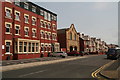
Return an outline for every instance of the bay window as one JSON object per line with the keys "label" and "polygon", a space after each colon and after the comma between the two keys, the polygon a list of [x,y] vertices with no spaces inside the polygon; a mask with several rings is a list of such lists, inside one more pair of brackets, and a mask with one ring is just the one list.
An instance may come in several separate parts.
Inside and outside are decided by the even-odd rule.
{"label": "bay window", "polygon": [[37,42],[36,44],[36,52],[38,52],[39,48],[39,44]]}
{"label": "bay window", "polygon": [[23,52],[23,42],[19,42],[19,52]]}
{"label": "bay window", "polygon": [[35,52],[35,43],[32,43],[32,52]]}
{"label": "bay window", "polygon": [[24,52],[27,52],[27,42],[24,42]]}
{"label": "bay window", "polygon": [[28,52],[31,52],[31,43],[29,41],[28,46]]}

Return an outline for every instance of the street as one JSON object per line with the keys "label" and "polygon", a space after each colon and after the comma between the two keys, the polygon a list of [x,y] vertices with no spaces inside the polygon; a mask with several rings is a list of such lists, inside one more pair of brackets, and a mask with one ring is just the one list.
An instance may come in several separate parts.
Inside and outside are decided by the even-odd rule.
{"label": "street", "polygon": [[95,56],[92,55],[88,56],[88,57],[75,60],[63,62],[58,63],[54,64],[45,65],[33,67],[21,69],[16,70],[8,71],[2,73],[3,78],[94,78],[91,76],[92,72],[93,72],[97,69],[111,61],[111,60],[106,59],[106,56],[104,55],[97,55]]}

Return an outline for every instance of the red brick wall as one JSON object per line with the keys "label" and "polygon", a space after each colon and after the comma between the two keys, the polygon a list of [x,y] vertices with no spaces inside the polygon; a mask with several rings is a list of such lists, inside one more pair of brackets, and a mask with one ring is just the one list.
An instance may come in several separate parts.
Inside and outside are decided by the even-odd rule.
{"label": "red brick wall", "polygon": [[[40,23],[40,19],[43,19],[44,21],[44,17],[36,14],[27,10],[21,8],[16,6],[13,4],[6,2],[4,2],[2,6],[3,12],[2,10],[3,14],[2,19],[3,19],[3,23],[2,32],[3,30],[2,35],[3,35],[2,38],[3,38],[2,45],[5,45],[5,41],[6,39],[8,40],[12,40],[12,43],[14,43],[13,39],[14,38],[30,39],[33,40],[40,40],[40,43],[53,43],[58,41],[48,40],[41,40],[40,34],[40,30],[48,31],[54,33],[52,32],[57,33],[57,31],[53,31],[53,29],[51,29],[51,30],[39,27],[41,25]],[[12,17],[14,17],[14,10],[16,10],[20,12],[20,21],[16,21],[12,19],[14,18],[11,19],[5,18],[5,7],[8,7],[12,9]],[[5,22],[9,22],[12,23],[12,27],[10,31],[11,31],[12,34],[11,35],[5,34],[5,29],[4,25],[5,27]],[[15,28],[14,24],[16,24],[20,25],[20,36],[18,36],[14,34],[15,30]],[[16,57],[16,54],[14,56],[14,57],[19,59],[22,59],[22,56],[24,56],[24,58],[33,58],[33,56],[32,56],[33,54],[24,55],[23,55],[18,54],[17,56],[19,57]],[[29,28],[29,37],[25,37],[24,34],[24,26],[30,27]],[[28,14],[29,16],[29,24],[24,23],[24,14]],[[37,32],[36,34],[38,36],[35,38],[32,37],[32,28],[36,28]],[[36,17],[37,21],[37,25],[35,26],[32,25],[32,16]],[[14,55],[13,49],[14,51],[14,46],[13,46],[14,44],[11,46],[11,53],[13,53]],[[41,52],[38,54],[34,54],[35,55],[34,57],[37,58],[35,57],[40,57]],[[53,24],[56,24],[56,28],[57,26],[57,22],[55,21],[49,21]],[[5,54],[5,49],[1,50],[3,51],[2,54]],[[47,53],[44,53],[44,56],[47,57]],[[6,59],[6,56],[3,56],[3,59]],[[46,20],[45,20],[45,21],[49,22]]]}
{"label": "red brick wall", "polygon": [[57,33],[58,37],[58,41],[60,44],[60,48],[66,48],[66,32],[64,30],[63,32],[60,30],[59,29]]}

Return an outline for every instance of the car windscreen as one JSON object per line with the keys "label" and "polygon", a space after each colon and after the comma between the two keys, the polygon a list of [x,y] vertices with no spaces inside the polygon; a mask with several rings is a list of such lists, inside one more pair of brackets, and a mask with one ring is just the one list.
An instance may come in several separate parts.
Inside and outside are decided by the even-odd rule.
{"label": "car windscreen", "polygon": [[55,52],[58,53],[64,53],[62,52]]}
{"label": "car windscreen", "polygon": [[108,54],[112,54],[115,53],[115,49],[109,49],[108,52]]}
{"label": "car windscreen", "polygon": [[116,53],[119,53],[120,55],[120,49],[118,49],[117,48]]}

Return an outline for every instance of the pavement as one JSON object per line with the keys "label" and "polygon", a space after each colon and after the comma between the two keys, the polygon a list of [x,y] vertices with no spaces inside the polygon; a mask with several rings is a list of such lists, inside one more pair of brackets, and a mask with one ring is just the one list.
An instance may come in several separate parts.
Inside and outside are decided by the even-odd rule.
{"label": "pavement", "polygon": [[[13,60],[4,60],[0,63],[3,63],[0,65],[5,66],[12,65],[23,64],[27,63],[38,62],[49,61],[53,60],[64,59],[60,57],[40,57],[42,58],[37,58],[27,59]],[[69,56],[65,58],[70,58],[72,56]]]}
{"label": "pavement", "polygon": [[119,80],[120,80],[120,59],[116,60],[114,60],[103,66],[106,66],[100,71],[100,75],[101,75],[108,79]]}

